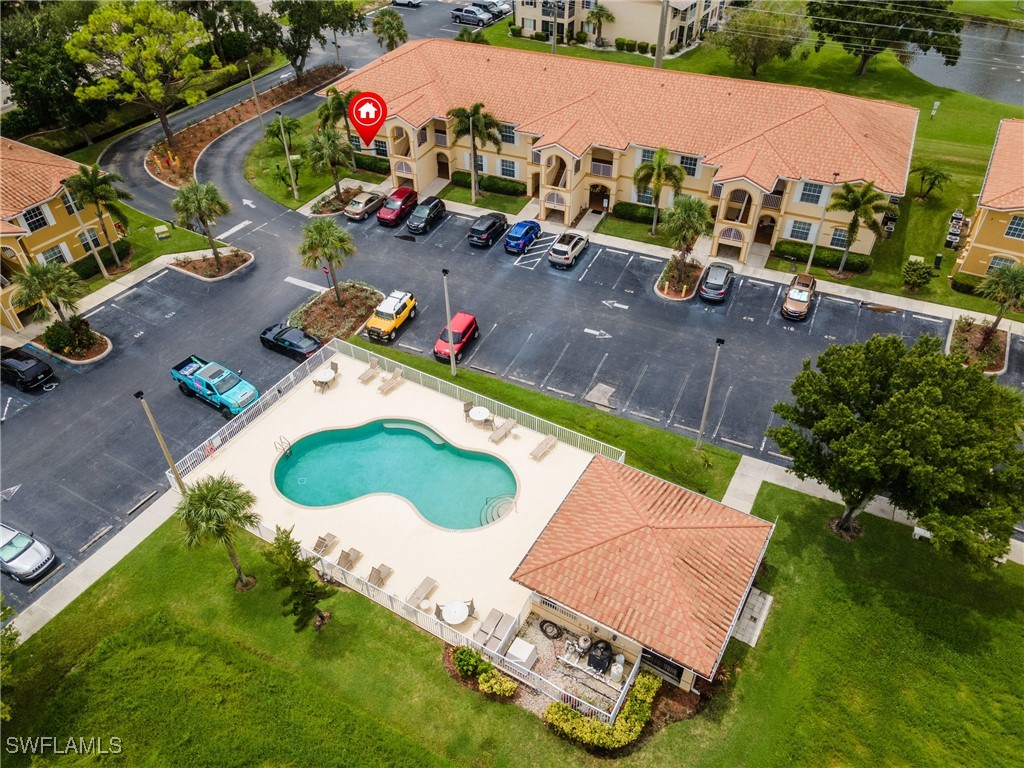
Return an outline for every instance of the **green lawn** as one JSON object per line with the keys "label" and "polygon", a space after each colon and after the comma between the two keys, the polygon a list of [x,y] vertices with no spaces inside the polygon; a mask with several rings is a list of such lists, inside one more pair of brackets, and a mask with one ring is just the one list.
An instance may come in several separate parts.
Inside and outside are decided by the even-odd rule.
{"label": "green lawn", "polygon": [[671,247],[671,237],[661,234],[651,236],[650,231],[650,225],[616,218],[609,214],[602,219],[595,231],[599,233],[666,247]]}
{"label": "green lawn", "polygon": [[438,193],[439,198],[451,201],[498,211],[514,215],[520,212],[531,199],[527,197],[511,196],[493,193],[485,193],[479,196],[474,204],[471,199],[471,193],[469,189],[449,184]]}
{"label": "green lawn", "polygon": [[[289,185],[281,182],[277,177],[277,166],[282,170],[287,180],[288,174],[282,143],[278,140],[261,139],[249,150],[244,163],[244,176],[256,190],[283,206],[296,209],[322,194],[334,185],[331,173],[317,173],[303,160],[302,167],[298,172],[297,181],[299,200],[295,199]],[[288,141],[291,156],[299,155],[307,140],[316,131],[317,117],[314,111],[298,119],[302,128]],[[366,171],[357,170],[340,174],[340,178],[354,178],[373,186],[381,182],[387,177]]]}
{"label": "green lawn", "polygon": [[954,12],[971,16],[986,17],[997,20],[1011,20],[1024,24],[1024,5],[1014,0],[953,0],[952,8]]}
{"label": "green lawn", "polygon": [[[256,538],[243,536],[238,554],[259,585],[244,595],[232,590],[233,572],[222,547],[184,550],[176,523],[167,523],[24,645],[14,660],[15,682],[3,691],[14,712],[4,737],[50,734],[119,736],[125,751],[110,764],[175,766],[430,765],[607,767],[607,759],[593,757],[554,736],[536,718],[513,705],[494,703],[451,682],[441,666],[441,643],[357,593],[341,591],[324,605],[334,616],[322,633],[297,633],[283,616]],[[662,730],[633,755],[614,761],[627,768],[767,766],[1013,766],[1024,748],[1024,680],[1024,569],[1011,564],[990,575],[975,574],[911,538],[907,527],[866,516],[862,540],[844,544],[826,533],[825,520],[837,507],[781,488],[764,486],[754,512],[778,522],[758,584],[776,599],[757,649],[731,644],[724,660],[733,680],[702,715]],[[5,765],[28,766],[27,757],[7,754]],[[57,764],[82,764],[68,757]]]}

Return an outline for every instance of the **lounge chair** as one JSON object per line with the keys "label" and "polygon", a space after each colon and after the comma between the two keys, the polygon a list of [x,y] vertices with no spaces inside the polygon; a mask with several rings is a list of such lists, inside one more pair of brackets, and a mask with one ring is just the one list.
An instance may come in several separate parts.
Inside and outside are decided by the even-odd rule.
{"label": "lounge chair", "polygon": [[514,624],[514,618],[506,614],[503,614],[490,639],[485,645],[488,649],[497,651],[505,638],[505,636]]}
{"label": "lounge chair", "polygon": [[549,452],[553,449],[558,442],[558,438],[553,435],[548,435],[532,450],[530,455],[533,459],[538,461],[544,457]]}
{"label": "lounge chair", "polygon": [[481,645],[486,645],[504,613],[493,607],[474,635],[474,640]]}
{"label": "lounge chair", "polygon": [[371,356],[368,368],[359,375],[358,380],[361,383],[367,383],[375,378],[380,371],[378,358]]}
{"label": "lounge chair", "polygon": [[427,599],[432,591],[438,586],[438,582],[430,577],[425,577],[418,587],[412,593],[407,601],[411,605],[418,606],[420,602]]}
{"label": "lounge chair", "polygon": [[337,542],[337,538],[333,533],[328,533],[323,536],[319,537],[313,549],[313,554],[316,555],[321,556]]}
{"label": "lounge chair", "polygon": [[354,548],[350,548],[350,549],[341,553],[338,558],[337,565],[343,569],[343,570],[350,571],[357,561],[362,558],[362,553]]}
{"label": "lounge chair", "polygon": [[401,384],[403,380],[403,369],[397,368],[392,371],[391,375],[382,382],[378,389],[383,394],[387,394],[393,389]]}
{"label": "lounge chair", "polygon": [[474,617],[476,612],[474,600],[472,598],[468,603],[469,617]]}
{"label": "lounge chair", "polygon": [[500,443],[512,430],[517,424],[516,419],[509,418],[504,421],[501,426],[494,430],[489,437],[489,441],[495,443]]}
{"label": "lounge chair", "polygon": [[464,416],[466,422],[470,421],[469,412],[475,405],[471,402],[463,402],[464,410]]}
{"label": "lounge chair", "polygon": [[394,573],[393,569],[385,564],[382,563],[379,567],[372,568],[368,580],[371,585],[375,587],[382,588],[387,579]]}

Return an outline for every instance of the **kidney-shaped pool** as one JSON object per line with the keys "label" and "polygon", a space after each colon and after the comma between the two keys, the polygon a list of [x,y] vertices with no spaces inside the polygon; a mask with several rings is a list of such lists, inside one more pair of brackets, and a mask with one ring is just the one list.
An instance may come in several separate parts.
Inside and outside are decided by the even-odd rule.
{"label": "kidney-shaped pool", "polygon": [[355,428],[322,431],[296,441],[289,453],[279,458],[274,471],[275,485],[284,496],[301,505],[313,507],[334,506],[369,494],[388,493],[405,497],[430,523],[449,529],[466,530],[489,524],[510,508],[517,489],[515,477],[507,465],[492,455],[462,449],[451,445],[430,428],[418,422],[391,419],[374,421]]}

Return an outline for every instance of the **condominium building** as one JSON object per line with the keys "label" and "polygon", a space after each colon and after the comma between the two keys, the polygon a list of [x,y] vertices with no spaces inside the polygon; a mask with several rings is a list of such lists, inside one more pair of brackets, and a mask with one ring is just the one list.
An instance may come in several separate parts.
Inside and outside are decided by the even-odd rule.
{"label": "condominium building", "polygon": [[[371,146],[357,149],[391,159],[392,183],[422,189],[457,170],[470,169],[469,139],[454,141],[448,111],[479,102],[502,123],[500,152],[489,146],[478,149],[477,171],[519,181],[539,204],[540,217],[569,226],[588,210],[607,211],[620,201],[670,207],[674,194],[671,189],[639,192],[632,181],[634,170],[663,146],[688,173],[681,193],[707,200],[716,220],[711,254],[745,260],[752,243],[773,247],[780,237],[843,248],[850,214],[825,211],[837,184],[873,181],[878,189],[892,196],[904,195],[918,115],[914,107],[807,88],[694,74],[443,40],[422,40],[409,43],[335,84],[340,91],[357,89],[378,92],[388,103],[389,117]],[[869,253],[874,236],[863,227],[851,251]]]}

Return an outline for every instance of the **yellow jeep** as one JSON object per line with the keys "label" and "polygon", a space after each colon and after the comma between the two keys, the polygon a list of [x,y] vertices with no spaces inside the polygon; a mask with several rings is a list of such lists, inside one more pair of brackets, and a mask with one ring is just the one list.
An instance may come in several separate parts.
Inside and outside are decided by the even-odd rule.
{"label": "yellow jeep", "polygon": [[403,291],[394,291],[379,304],[366,326],[367,335],[373,341],[382,343],[396,340],[397,331],[406,320],[410,320],[416,316],[416,301],[414,296],[411,292]]}

